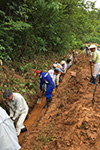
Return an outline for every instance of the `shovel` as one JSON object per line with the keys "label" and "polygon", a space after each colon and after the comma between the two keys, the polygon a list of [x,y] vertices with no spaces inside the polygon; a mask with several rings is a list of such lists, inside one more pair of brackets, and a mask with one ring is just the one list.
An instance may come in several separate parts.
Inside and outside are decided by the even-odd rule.
{"label": "shovel", "polygon": [[41,104],[42,101],[43,91],[42,89],[40,96],[40,98],[38,98],[37,103],[37,104]]}

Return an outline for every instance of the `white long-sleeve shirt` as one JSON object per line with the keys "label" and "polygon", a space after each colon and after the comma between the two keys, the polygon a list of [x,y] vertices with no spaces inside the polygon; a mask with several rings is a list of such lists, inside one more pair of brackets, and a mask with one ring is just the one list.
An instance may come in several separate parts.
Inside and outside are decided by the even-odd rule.
{"label": "white long-sleeve shirt", "polygon": [[1,107],[0,108],[0,150],[19,150],[21,148],[19,144],[18,143],[18,139],[16,133],[15,127],[14,127],[13,123],[8,115],[5,110]]}
{"label": "white long-sleeve shirt", "polygon": [[29,109],[27,104],[24,98],[21,94],[17,93],[13,93],[13,99],[8,101],[8,103],[10,110],[10,117],[13,117],[14,120],[19,117],[19,115],[27,111],[28,113],[28,109]]}
{"label": "white long-sleeve shirt", "polygon": [[59,74],[55,75],[57,74],[54,74],[54,69],[53,68],[48,71],[48,72],[51,77],[52,78],[54,83],[56,84],[54,85],[59,85]]}
{"label": "white long-sleeve shirt", "polygon": [[52,79],[55,84],[56,75],[54,74],[54,70],[52,69],[51,68],[48,72]]}

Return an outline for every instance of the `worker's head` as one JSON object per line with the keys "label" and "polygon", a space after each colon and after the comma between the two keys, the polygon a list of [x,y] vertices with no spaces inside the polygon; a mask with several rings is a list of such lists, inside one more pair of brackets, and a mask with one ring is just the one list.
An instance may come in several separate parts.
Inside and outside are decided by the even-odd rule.
{"label": "worker's head", "polygon": [[90,52],[94,52],[97,48],[97,46],[93,44],[94,45],[92,45],[88,48],[92,51]]}
{"label": "worker's head", "polygon": [[54,74],[56,74],[56,76],[59,72],[59,70],[58,69],[54,69]]}
{"label": "worker's head", "polygon": [[39,70],[36,71],[36,76],[39,76],[40,78],[41,71]]}
{"label": "worker's head", "polygon": [[4,94],[3,92],[3,97],[8,100],[12,100],[13,98],[13,94],[11,90],[9,89],[7,90],[5,90]]}
{"label": "worker's head", "polygon": [[68,63],[72,60],[71,59],[72,58],[67,59],[67,63]]}
{"label": "worker's head", "polygon": [[65,61],[63,59],[61,62],[62,67],[65,63]]}
{"label": "worker's head", "polygon": [[55,62],[53,65],[53,68],[56,68],[57,66],[57,64]]}

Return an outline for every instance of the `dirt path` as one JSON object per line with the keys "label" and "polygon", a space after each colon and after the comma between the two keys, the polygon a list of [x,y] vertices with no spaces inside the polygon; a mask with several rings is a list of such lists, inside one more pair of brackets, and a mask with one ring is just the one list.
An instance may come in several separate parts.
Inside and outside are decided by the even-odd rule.
{"label": "dirt path", "polygon": [[[44,106],[46,101],[45,98],[45,96],[42,100],[42,103],[40,104],[36,104],[34,107],[34,108],[28,116],[28,120],[27,118],[26,121],[25,120],[24,124],[27,128],[28,130],[29,131],[34,124],[35,122],[41,114],[41,113],[43,110],[43,106]],[[21,133],[18,139],[19,139],[19,142],[21,145],[24,138],[27,134],[27,132],[23,133]]]}

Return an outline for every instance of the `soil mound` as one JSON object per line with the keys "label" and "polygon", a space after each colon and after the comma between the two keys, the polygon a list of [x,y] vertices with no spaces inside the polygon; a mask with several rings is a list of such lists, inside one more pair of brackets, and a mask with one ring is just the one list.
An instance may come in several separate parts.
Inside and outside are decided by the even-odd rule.
{"label": "soil mound", "polygon": [[[31,131],[27,132],[27,134],[22,144],[22,150],[100,150],[100,96],[100,91],[99,86],[98,84],[95,96],[95,102],[93,106],[92,101],[92,100],[94,88],[96,86],[89,84],[90,76],[91,76],[89,62],[90,57],[86,57],[83,53],[78,57],[78,63],[73,65],[64,76],[62,83],[61,83],[53,96],[52,101],[50,105],[47,109],[43,110],[45,111],[42,116],[40,120],[35,123],[32,128]],[[74,72],[77,74],[74,76],[72,76],[72,72]]]}

